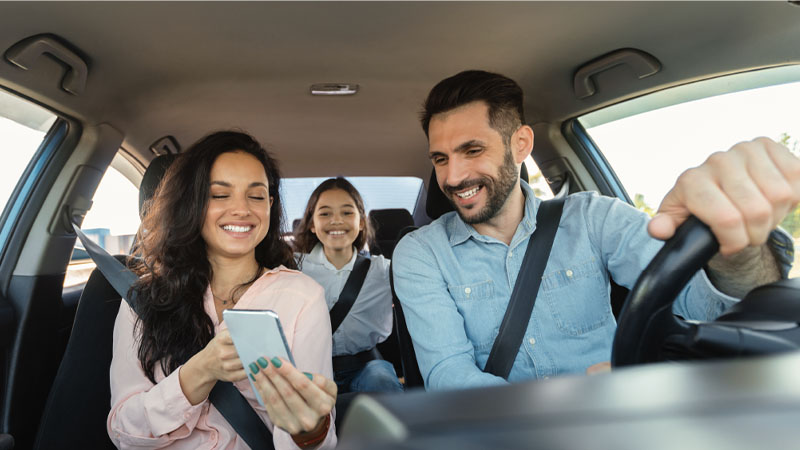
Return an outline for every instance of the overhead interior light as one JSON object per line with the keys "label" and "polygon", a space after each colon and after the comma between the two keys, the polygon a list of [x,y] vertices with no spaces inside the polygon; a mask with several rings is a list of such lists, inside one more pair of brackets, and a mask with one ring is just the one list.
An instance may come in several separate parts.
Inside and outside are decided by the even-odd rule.
{"label": "overhead interior light", "polygon": [[339,96],[346,95],[352,95],[356,94],[359,88],[359,84],[333,83],[323,83],[321,84],[313,84],[310,89],[312,95],[330,96],[333,95]]}

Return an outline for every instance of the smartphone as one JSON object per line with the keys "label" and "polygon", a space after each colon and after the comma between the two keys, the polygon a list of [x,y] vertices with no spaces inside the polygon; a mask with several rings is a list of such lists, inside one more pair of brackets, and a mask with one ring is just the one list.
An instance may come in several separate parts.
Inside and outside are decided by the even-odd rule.
{"label": "smartphone", "polygon": [[[228,309],[223,311],[223,318],[232,337],[237,353],[245,368],[249,372],[249,364],[261,357],[268,359],[277,356],[289,361],[294,365],[294,361],[288,345],[277,313],[270,310],[258,310]],[[265,406],[252,381],[248,375],[249,382],[261,406]]]}

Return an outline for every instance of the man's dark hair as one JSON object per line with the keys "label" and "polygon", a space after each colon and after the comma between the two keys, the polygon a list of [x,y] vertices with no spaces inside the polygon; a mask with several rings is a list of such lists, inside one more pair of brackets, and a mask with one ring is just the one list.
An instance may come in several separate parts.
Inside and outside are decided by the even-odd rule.
{"label": "man's dark hair", "polygon": [[441,81],[431,90],[425,102],[421,116],[421,121],[424,132],[428,136],[430,120],[434,115],[452,110],[458,107],[477,101],[483,101],[488,105],[489,125],[501,135],[505,144],[508,145],[513,134],[525,121],[523,105],[523,92],[519,85],[511,79],[499,74],[476,70],[470,70],[461,72]]}

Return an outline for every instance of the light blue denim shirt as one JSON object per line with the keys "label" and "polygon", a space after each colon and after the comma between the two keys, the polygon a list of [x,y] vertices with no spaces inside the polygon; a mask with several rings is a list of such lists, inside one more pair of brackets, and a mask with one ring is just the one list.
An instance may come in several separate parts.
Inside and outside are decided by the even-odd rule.
{"label": "light blue denim shirt", "polygon": [[[402,304],[426,388],[434,390],[472,387],[506,383],[504,379],[482,372],[495,339],[513,289],[529,239],[536,227],[536,215],[540,202],[526,183],[521,182],[525,198],[524,216],[509,245],[493,238],[482,235],[452,212],[404,237],[396,247],[393,256],[395,290]],[[517,381],[583,372],[591,365],[609,360],[616,323],[610,305],[609,273],[618,284],[631,288],[639,275],[663,244],[649,236],[645,228],[650,217],[617,199],[583,191],[568,197],[526,333],[508,380]],[[674,303],[674,312],[688,319],[712,320],[737,301],[713,288],[704,271],[700,271],[683,290]]]}

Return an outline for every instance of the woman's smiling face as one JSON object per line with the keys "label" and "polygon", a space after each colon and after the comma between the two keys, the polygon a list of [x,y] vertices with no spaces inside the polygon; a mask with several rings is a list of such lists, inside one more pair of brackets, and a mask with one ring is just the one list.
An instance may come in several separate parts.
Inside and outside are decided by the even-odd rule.
{"label": "woman's smiling face", "polygon": [[343,250],[352,246],[359,233],[364,227],[364,219],[360,214],[353,198],[346,191],[339,189],[332,189],[321,193],[314,210],[311,230],[317,237],[326,249],[333,250]]}
{"label": "woman's smiling face", "polygon": [[268,178],[261,163],[252,155],[239,151],[224,153],[218,157],[211,168],[209,198],[204,223],[201,234],[206,244],[209,258],[220,257],[226,258],[255,257],[254,249],[264,239],[269,229],[270,209],[272,202],[268,189]]}

